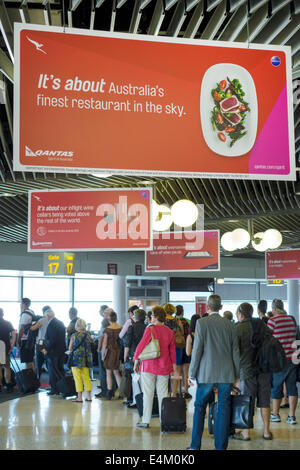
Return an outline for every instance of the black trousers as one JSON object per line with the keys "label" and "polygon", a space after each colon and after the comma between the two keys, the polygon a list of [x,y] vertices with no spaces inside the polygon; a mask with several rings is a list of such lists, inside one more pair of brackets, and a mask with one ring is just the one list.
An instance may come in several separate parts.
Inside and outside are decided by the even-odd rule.
{"label": "black trousers", "polygon": [[63,353],[62,355],[58,356],[47,356],[47,361],[49,376],[49,380],[52,394],[53,393],[59,394],[56,385],[59,380],[65,376],[64,364],[65,354]]}

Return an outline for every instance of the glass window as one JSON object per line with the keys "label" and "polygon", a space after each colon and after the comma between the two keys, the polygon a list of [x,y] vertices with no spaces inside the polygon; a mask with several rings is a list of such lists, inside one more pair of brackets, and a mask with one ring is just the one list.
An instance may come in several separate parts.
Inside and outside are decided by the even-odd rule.
{"label": "glass window", "polygon": [[[112,302],[103,301],[101,304],[97,302],[77,302],[73,305],[77,308],[78,312],[78,317],[84,319],[86,323],[91,323],[91,331],[99,331],[101,323],[103,318],[100,316],[99,311],[100,305],[105,303],[108,307],[112,308]],[[118,318],[118,322],[120,321]]]}
{"label": "glass window", "polygon": [[31,301],[38,301],[47,303],[50,301],[70,301],[71,291],[70,286],[71,280],[63,278],[40,278],[24,277],[23,292],[23,296],[31,299]]}
{"label": "glass window", "polygon": [[43,315],[42,308],[47,305],[54,311],[55,315],[55,317],[62,321],[66,327],[67,327],[70,321],[69,316],[69,310],[72,306],[72,305],[71,301],[67,302],[56,302],[49,299],[44,302],[32,302],[30,308],[34,311],[35,315],[41,316]]}
{"label": "glass window", "polygon": [[19,278],[17,277],[0,277],[0,301],[4,300],[9,301],[18,301],[19,299]]}
{"label": "glass window", "polygon": [[97,280],[93,279],[75,279],[74,298],[75,302],[80,301],[95,301],[103,303],[103,304],[112,301],[113,293],[113,284],[111,279],[101,279]]}
{"label": "glass window", "polygon": [[4,302],[0,301],[0,306],[3,310],[4,314],[4,319],[10,322],[14,328],[14,329],[18,330],[19,326],[21,309],[19,300],[18,302]]}

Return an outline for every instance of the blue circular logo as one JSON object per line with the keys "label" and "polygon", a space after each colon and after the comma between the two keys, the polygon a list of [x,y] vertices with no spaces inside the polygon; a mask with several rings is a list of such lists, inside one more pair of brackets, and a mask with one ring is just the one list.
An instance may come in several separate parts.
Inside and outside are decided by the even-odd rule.
{"label": "blue circular logo", "polygon": [[281,61],[279,57],[277,56],[273,56],[271,59],[271,64],[276,67],[280,65]]}

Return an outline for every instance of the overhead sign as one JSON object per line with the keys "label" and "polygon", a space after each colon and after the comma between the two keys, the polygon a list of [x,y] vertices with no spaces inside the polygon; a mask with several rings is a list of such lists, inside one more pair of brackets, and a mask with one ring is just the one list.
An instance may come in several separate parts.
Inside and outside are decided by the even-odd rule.
{"label": "overhead sign", "polygon": [[146,272],[161,271],[165,272],[184,271],[220,271],[219,230],[214,231],[190,232],[165,232],[153,235],[153,250],[145,251],[145,260]]}
{"label": "overhead sign", "polygon": [[284,280],[281,280],[276,279],[272,280],[268,280],[267,282],[267,285],[280,286],[284,285]]}
{"label": "overhead sign", "polygon": [[266,279],[269,280],[276,280],[280,279],[284,280],[291,279],[300,279],[300,249],[292,249],[290,250],[284,250],[272,251],[266,252],[265,257]]}
{"label": "overhead sign", "polygon": [[196,314],[201,317],[206,314],[207,310],[207,298],[202,296],[198,297],[196,295],[195,299],[196,307]]}
{"label": "overhead sign", "polygon": [[116,189],[39,191],[29,191],[28,220],[28,251],[64,251],[68,250],[77,251],[126,250],[143,250],[152,248],[151,209],[152,189]]}
{"label": "overhead sign", "polygon": [[15,23],[14,171],[86,173],[102,171],[130,174],[222,178],[295,180],[295,147],[294,142],[292,70],[290,47],[187,39],[116,33]]}
{"label": "overhead sign", "polygon": [[44,253],[44,276],[75,276],[75,253]]}

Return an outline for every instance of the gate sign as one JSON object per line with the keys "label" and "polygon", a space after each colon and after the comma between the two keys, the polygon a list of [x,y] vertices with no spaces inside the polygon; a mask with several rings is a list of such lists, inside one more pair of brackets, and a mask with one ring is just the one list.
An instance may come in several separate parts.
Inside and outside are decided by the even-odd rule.
{"label": "gate sign", "polygon": [[290,46],[264,45],[150,36],[14,23],[15,30],[14,101],[14,170],[36,172],[92,173],[98,171],[121,174],[192,177],[252,179],[295,180],[295,143],[293,117],[293,98]]}
{"label": "gate sign", "polygon": [[113,250],[142,250],[152,248],[151,209],[152,189],[116,189],[39,191],[29,191],[29,203],[28,251],[90,251]]}
{"label": "gate sign", "polygon": [[300,279],[300,249],[292,249],[290,250],[286,250],[270,251],[265,253],[266,275],[266,280],[275,280]]}
{"label": "gate sign", "polygon": [[44,254],[44,276],[75,276],[75,253],[50,253],[52,254],[46,253],[48,254]]}

